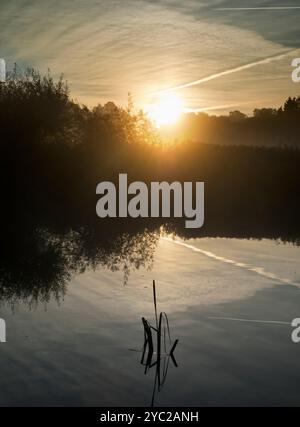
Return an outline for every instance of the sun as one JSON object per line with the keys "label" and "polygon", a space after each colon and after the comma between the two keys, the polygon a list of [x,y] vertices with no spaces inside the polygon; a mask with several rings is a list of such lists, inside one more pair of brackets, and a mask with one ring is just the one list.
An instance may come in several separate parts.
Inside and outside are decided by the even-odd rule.
{"label": "sun", "polygon": [[162,95],[157,99],[153,103],[146,106],[146,111],[149,117],[154,123],[158,127],[175,124],[181,114],[183,110],[183,103],[181,99],[177,95],[168,93]]}

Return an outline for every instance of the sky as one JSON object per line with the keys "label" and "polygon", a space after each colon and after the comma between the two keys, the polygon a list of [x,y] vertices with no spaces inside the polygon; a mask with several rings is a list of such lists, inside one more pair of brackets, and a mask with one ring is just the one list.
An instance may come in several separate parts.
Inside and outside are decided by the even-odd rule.
{"label": "sky", "polygon": [[300,56],[300,0],[151,0],[0,0],[0,57],[5,59],[9,69],[16,62],[20,67],[33,66],[43,72],[49,68],[54,76],[64,75],[69,84],[72,96],[79,102],[91,106],[111,101],[119,105],[126,105],[128,91],[132,94],[135,105],[142,108],[158,99],[161,93],[168,90],[180,97],[186,110],[193,111],[207,111],[213,114],[223,114],[238,109],[249,114],[254,108],[267,107],[279,107],[288,96],[300,95],[300,84],[291,82],[292,59]]}

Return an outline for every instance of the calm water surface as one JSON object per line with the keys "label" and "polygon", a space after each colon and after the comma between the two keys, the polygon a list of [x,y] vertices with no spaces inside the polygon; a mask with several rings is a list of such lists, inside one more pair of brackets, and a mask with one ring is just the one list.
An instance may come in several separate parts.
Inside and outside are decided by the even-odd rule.
{"label": "calm water surface", "polygon": [[168,314],[172,339],[180,339],[174,354],[178,368],[170,358],[164,386],[154,392],[154,406],[244,405],[300,405],[300,344],[294,344],[291,339],[291,320],[300,316],[300,248],[289,244],[279,244],[273,241],[207,238],[184,241],[160,238],[151,269],[141,268],[131,271],[124,286],[124,271],[113,271],[105,266],[76,275],[69,281],[65,295],[58,304],[55,299],[36,305],[2,303],[0,316],[7,321],[7,342],[0,344],[0,405],[43,405],[150,406],[153,397],[155,366],[145,374],[141,361],[143,340],[142,315],[154,324],[152,279],[156,280],[158,310]]}

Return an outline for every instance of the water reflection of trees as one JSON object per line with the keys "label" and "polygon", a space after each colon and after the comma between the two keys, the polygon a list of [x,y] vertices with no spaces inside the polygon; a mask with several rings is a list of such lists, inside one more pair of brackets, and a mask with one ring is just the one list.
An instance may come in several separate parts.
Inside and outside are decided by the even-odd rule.
{"label": "water reflection of trees", "polygon": [[[68,282],[76,274],[82,273],[87,269],[95,269],[102,266],[112,271],[123,271],[123,283],[126,284],[130,273],[133,269],[151,268],[155,246],[159,236],[157,230],[135,230],[114,233],[113,228],[106,224],[102,239],[86,227],[78,230],[70,230],[62,235],[45,229],[28,229],[22,233],[9,233],[7,242],[2,239],[0,267],[0,301],[9,303],[13,307],[19,302],[27,302],[31,308],[38,303],[46,303],[53,299],[59,302],[66,292]],[[98,233],[102,233],[99,228]]]}
{"label": "water reflection of trees", "polygon": [[[199,237],[214,237],[259,238],[266,237],[285,240],[285,236],[283,232],[279,230],[277,235],[268,229],[262,230],[258,226],[251,229],[240,227],[238,223],[219,227],[206,225],[201,229],[186,229],[183,219],[172,219],[163,224],[159,219],[103,220],[97,220],[89,223],[87,218],[82,217],[82,223],[73,224],[66,219],[63,227],[62,221],[51,218],[46,226],[44,217],[41,225],[35,216],[34,222],[30,221],[21,223],[19,227],[13,225],[13,221],[2,221],[0,259],[0,301],[7,302],[13,306],[22,301],[27,302],[31,307],[39,302],[47,304],[52,298],[58,301],[64,296],[69,281],[74,275],[82,273],[88,269],[95,270],[100,267],[104,267],[112,271],[121,271],[123,275],[123,284],[127,283],[131,271],[141,268],[151,269],[156,248],[162,227],[166,233],[173,233],[185,239]],[[297,237],[294,239],[287,233],[286,240],[298,243]]]}

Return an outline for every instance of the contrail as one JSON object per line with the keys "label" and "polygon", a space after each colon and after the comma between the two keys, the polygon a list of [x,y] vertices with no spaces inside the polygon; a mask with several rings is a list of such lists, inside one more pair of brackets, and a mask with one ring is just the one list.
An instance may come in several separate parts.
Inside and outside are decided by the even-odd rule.
{"label": "contrail", "polygon": [[241,322],[258,323],[268,324],[272,324],[289,325],[290,327],[291,323],[289,322],[273,320],[263,320],[249,319],[239,318],[221,317],[209,316],[208,319],[220,320],[224,320]]}
{"label": "contrail", "polygon": [[219,261],[228,264],[232,265],[256,274],[276,282],[278,282],[299,287],[300,285],[298,282],[295,282],[287,278],[281,277],[271,272],[267,271],[261,267],[257,267],[220,256],[217,255],[209,251],[204,250],[195,246],[188,244],[178,240],[175,240],[169,237],[162,237],[162,239],[186,248],[191,250],[202,254],[208,257]]}
{"label": "contrail", "polygon": [[224,11],[233,11],[238,10],[236,11],[243,10],[295,10],[300,9],[300,6],[270,6],[268,7],[234,7],[220,8],[216,8],[213,10]]}
{"label": "contrail", "polygon": [[282,53],[259,60],[233,68],[213,74],[209,76],[187,83],[170,88],[158,91],[155,93],[164,93],[189,87],[201,84],[215,79],[221,77],[234,73],[255,67],[259,65],[268,64],[274,61],[280,60],[293,53],[298,52],[299,49],[293,49],[291,50],[286,50]]}
{"label": "contrail", "polygon": [[[208,111],[220,110],[229,108],[238,107],[242,105],[248,105],[257,104],[257,101],[249,101],[245,102],[236,103],[217,105],[213,106],[196,108],[185,108],[184,111],[186,113],[196,113]],[[258,101],[260,102],[260,103],[264,101],[262,100]]]}

